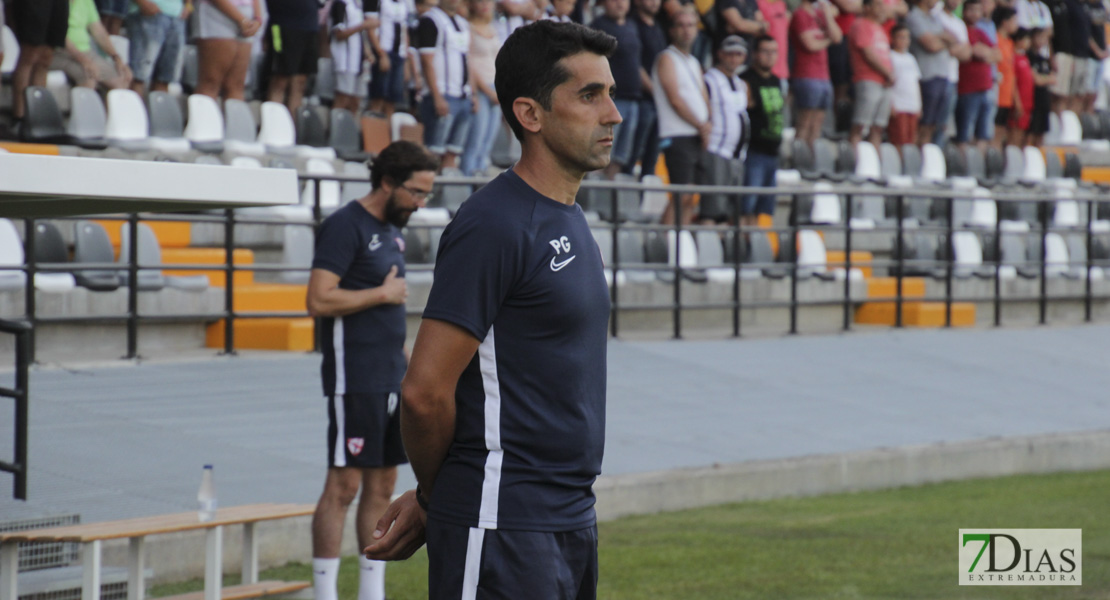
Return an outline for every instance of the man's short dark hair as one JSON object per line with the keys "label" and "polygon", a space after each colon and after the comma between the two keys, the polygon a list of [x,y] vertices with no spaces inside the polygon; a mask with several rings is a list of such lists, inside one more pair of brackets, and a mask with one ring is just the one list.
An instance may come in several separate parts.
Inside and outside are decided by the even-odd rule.
{"label": "man's short dark hair", "polygon": [[1000,27],[1007,20],[1016,15],[1016,10],[1006,6],[997,6],[992,13],[991,18],[996,27]]}
{"label": "man's short dark hair", "polygon": [[760,52],[762,45],[769,42],[773,42],[777,43],[777,40],[773,37],[766,34],[762,34],[755,38],[752,47],[752,53],[755,54]]}
{"label": "man's short dark hair", "polygon": [[1012,41],[1016,43],[1026,38],[1030,38],[1035,30],[1024,28],[1019,28],[1012,36]]}
{"label": "man's short dark hair", "polygon": [[373,190],[380,189],[383,177],[388,177],[392,185],[402,185],[412,177],[413,173],[421,171],[436,171],[438,167],[438,161],[421,146],[412,142],[402,140],[391,143],[370,161],[370,182]]}
{"label": "man's short dark hair", "polygon": [[890,33],[890,37],[893,38],[895,34],[899,33],[901,31],[909,31],[908,27],[902,22],[898,22],[891,28]]}
{"label": "man's short dark hair", "polygon": [[981,0],[964,0],[963,7],[965,8],[970,5],[972,5],[981,4]]}
{"label": "man's short dark hair", "polygon": [[560,23],[549,20],[542,20],[519,28],[510,35],[496,57],[495,87],[503,113],[517,139],[523,140],[523,129],[511,108],[516,98],[532,98],[546,110],[551,110],[552,104],[551,99],[554,89],[569,79],[570,73],[559,63],[562,59],[583,52],[588,52],[607,57],[615,50],[617,43],[615,38],[598,30],[572,23]]}

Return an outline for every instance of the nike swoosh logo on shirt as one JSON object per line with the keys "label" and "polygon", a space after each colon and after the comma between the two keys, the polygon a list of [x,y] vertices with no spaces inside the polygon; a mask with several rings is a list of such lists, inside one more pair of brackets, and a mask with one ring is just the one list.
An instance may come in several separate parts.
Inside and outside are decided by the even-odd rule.
{"label": "nike swoosh logo on shirt", "polygon": [[572,256],[561,262],[556,262],[556,257],[553,257],[550,264],[550,267],[552,271],[556,272],[562,269],[566,266],[573,261],[576,256]]}

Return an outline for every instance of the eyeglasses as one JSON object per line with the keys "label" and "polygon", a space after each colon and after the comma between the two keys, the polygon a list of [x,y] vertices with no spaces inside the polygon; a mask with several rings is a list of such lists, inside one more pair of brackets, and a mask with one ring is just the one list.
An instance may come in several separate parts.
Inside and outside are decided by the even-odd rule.
{"label": "eyeglasses", "polygon": [[414,200],[419,201],[423,201],[434,195],[434,191],[429,191],[417,190],[404,185],[399,186],[410,194]]}

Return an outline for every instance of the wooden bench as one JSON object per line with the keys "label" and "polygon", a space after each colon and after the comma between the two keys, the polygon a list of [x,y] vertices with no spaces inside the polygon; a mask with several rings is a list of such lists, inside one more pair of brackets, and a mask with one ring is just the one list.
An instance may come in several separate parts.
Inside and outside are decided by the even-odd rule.
{"label": "wooden bench", "polygon": [[[196,511],[123,520],[12,532],[0,533],[0,600],[18,600],[18,543],[26,542],[64,541],[80,543],[83,569],[82,600],[100,600],[101,543],[105,540],[129,538],[128,600],[143,600],[145,593],[144,581],[146,536],[196,530],[206,531],[204,591],[175,597],[175,600],[240,600],[296,591],[309,586],[307,582],[258,581],[258,543],[255,527],[258,522],[310,515],[314,512],[314,504],[270,504],[248,505],[219,509],[214,519],[200,523]],[[222,589],[222,530],[227,525],[243,525],[242,585]]]}

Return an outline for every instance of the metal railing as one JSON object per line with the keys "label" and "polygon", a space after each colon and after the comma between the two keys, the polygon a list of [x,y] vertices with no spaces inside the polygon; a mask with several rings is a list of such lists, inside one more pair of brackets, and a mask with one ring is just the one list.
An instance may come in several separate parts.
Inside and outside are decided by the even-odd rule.
{"label": "metal railing", "polygon": [[15,335],[15,371],[14,386],[10,388],[0,387],[0,397],[10,398],[14,400],[14,458],[12,462],[0,461],[0,471],[13,473],[13,499],[27,500],[29,427],[29,386],[30,338],[31,326],[23,321],[0,320],[0,332]]}
{"label": "metal railing", "polygon": [[[593,222],[592,227],[611,231],[610,263],[606,266],[611,278],[611,334],[620,336],[623,315],[647,311],[670,312],[672,336],[683,337],[685,311],[722,310],[731,312],[730,336],[742,336],[742,312],[751,309],[786,309],[789,320],[786,332],[799,333],[799,311],[812,307],[840,305],[840,330],[852,330],[854,310],[863,302],[894,302],[895,327],[903,326],[907,270],[933,268],[944,287],[942,296],[912,299],[944,301],[946,325],[951,325],[953,303],[967,301],[992,304],[994,325],[1001,326],[1004,303],[1037,301],[1040,323],[1047,322],[1048,303],[1055,301],[1083,301],[1084,321],[1091,321],[1093,303],[1110,299],[1093,288],[1092,267],[1110,266],[1107,260],[1094,258],[1094,242],[1103,234],[1092,230],[1098,203],[1110,201],[1095,190],[1075,189],[1068,198],[1087,208],[1078,225],[1053,225],[1046,207],[1053,202],[1050,188],[993,189],[989,198],[973,198],[993,202],[998,216],[1007,211],[1003,208],[1031,202],[1040,207],[1036,222],[1030,224],[1030,235],[1040,235],[1040,260],[1002,261],[1002,218],[996,220],[985,266],[993,269],[993,293],[986,297],[958,295],[954,284],[964,277],[950,247],[939,261],[906,258],[908,234],[935,234],[944,246],[951,246],[952,234],[963,231],[992,232],[956,222],[954,207],[973,199],[972,191],[941,187],[898,189],[862,183],[838,184],[830,190],[816,190],[805,184],[772,189],[690,185],[672,186],[585,180],[582,194],[605,193],[612,222]],[[235,265],[236,227],[240,225],[316,227],[332,206],[321,206],[320,186],[315,184],[315,201],[306,219],[291,220],[286,216],[265,217],[228,209],[216,214],[103,216],[126,221],[131,242],[126,263],[74,263],[39,265],[34,260],[34,219],[26,222],[27,263],[22,268],[27,274],[25,317],[32,327],[42,323],[87,322],[126,323],[127,349],[125,358],[137,358],[141,323],[197,320],[225,320],[223,353],[236,354],[234,323],[240,319],[308,316],[306,311],[279,312],[235,310],[236,272],[308,271],[310,267],[281,264]],[[126,314],[75,316],[41,316],[36,306],[33,279],[35,272],[48,272],[110,269],[128,272],[130,282],[136,282],[139,271],[154,268],[187,271],[223,270],[225,278],[222,310],[181,314],[139,314],[139,286],[128,284]],[[791,216],[785,224],[769,228],[735,225],[663,225],[620,220],[619,190],[646,192],[727,194],[733,216],[738,214],[742,194],[772,193]],[[225,264],[140,264],[138,258],[138,221],[139,220],[222,224]],[[716,266],[733,270],[727,301],[690,302],[683,294],[706,269],[706,265],[687,266],[681,237],[699,231],[713,231],[722,236],[723,249],[732,259]],[[830,269],[844,269],[844,279],[821,284],[828,286],[840,285],[838,294],[815,299],[802,299],[799,291],[812,268],[799,264],[798,233],[810,229],[827,238],[842,237],[845,260],[826,265]],[[1049,233],[1083,234],[1086,252],[1084,292],[1079,295],[1048,294],[1047,238]],[[643,236],[673,236],[674,256],[634,264],[621,257],[621,231],[641,232]],[[655,281],[673,286],[667,302],[638,303],[627,300],[621,274],[634,271],[669,274]],[[1038,269],[1039,292],[1034,298],[1002,293],[1002,265]],[[832,193],[841,197],[842,217],[837,223],[804,223],[805,206],[815,195]],[[851,270],[861,266],[869,267],[877,274],[885,273],[895,279],[895,294],[883,297],[868,297],[859,290]],[[888,206],[888,220],[866,229],[852,226],[856,197],[880,197]],[[744,300],[744,287],[766,285],[746,276],[756,271],[787,280],[790,289],[784,299]],[[866,266],[853,263],[852,252],[861,236],[891,235],[890,257],[875,256]],[[780,260],[753,262],[745,256],[746,241],[754,235],[770,235],[779,241]],[[924,199],[942,203],[939,218],[915,224],[908,220],[910,203]],[[481,178],[440,177],[436,189],[456,185],[478,186],[489,180]],[[306,183],[329,181],[365,183],[365,179],[340,176],[306,175],[301,178]],[[412,222],[413,230],[439,228],[444,225]],[[431,264],[411,265],[410,271],[430,270]],[[418,314],[419,309],[410,307],[409,315]],[[34,357],[33,339],[28,356]],[[1066,268],[1081,266],[1073,260]]]}

